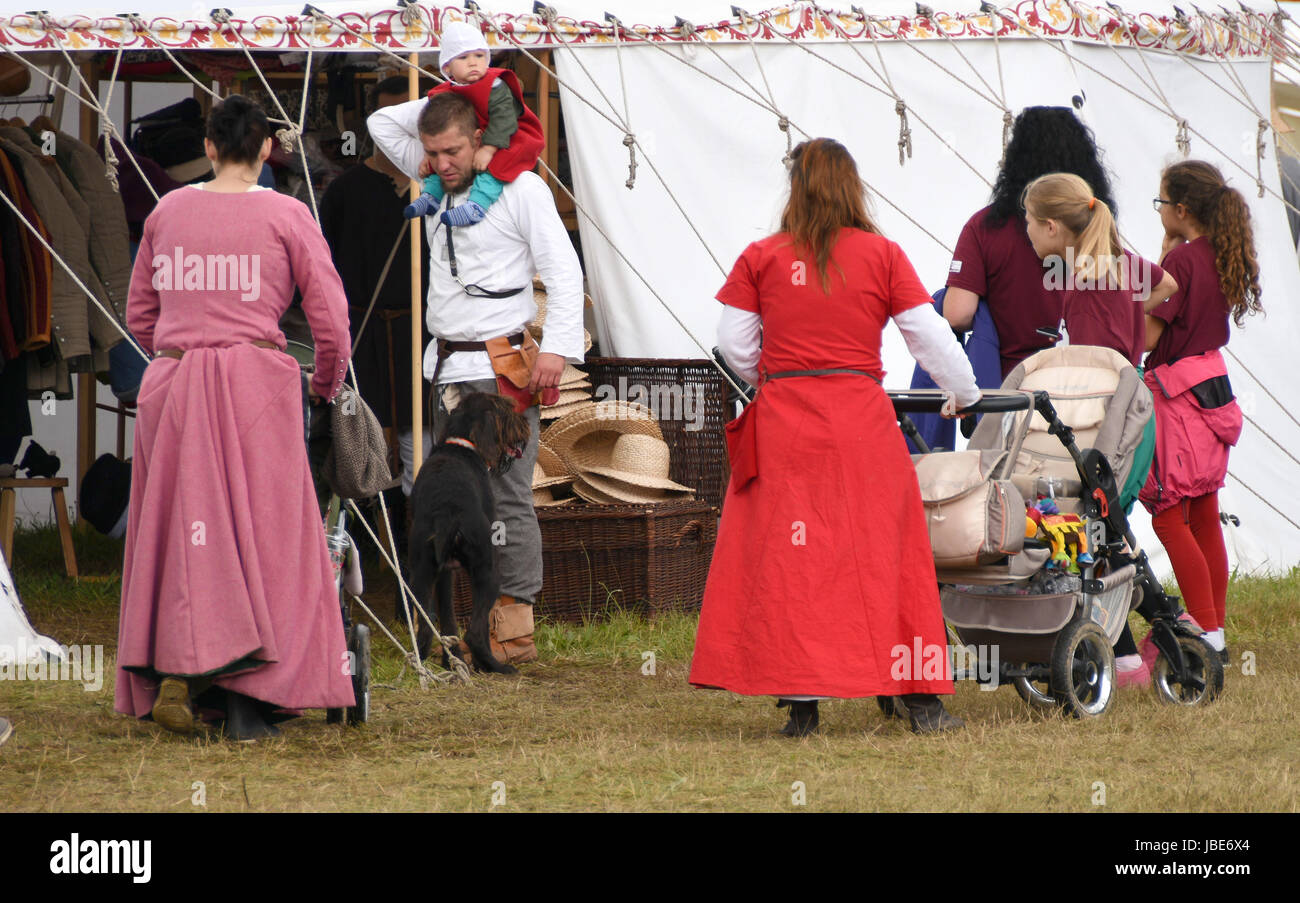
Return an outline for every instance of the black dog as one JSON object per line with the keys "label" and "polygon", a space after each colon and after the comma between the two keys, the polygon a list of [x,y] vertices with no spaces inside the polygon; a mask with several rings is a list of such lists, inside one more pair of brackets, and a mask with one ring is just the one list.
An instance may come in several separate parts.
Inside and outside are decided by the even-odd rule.
{"label": "black dog", "polygon": [[[499,595],[499,577],[492,540],[494,503],[489,471],[503,472],[515,458],[519,458],[531,435],[527,421],[514,411],[512,401],[494,394],[468,393],[450,415],[438,443],[418,473],[411,495],[413,518],[409,542],[410,585],[421,608],[432,618],[431,590],[436,597],[436,621],[443,636],[457,634],[453,609],[451,561],[459,560],[472,584],[473,607],[465,641],[477,669],[516,674],[516,668],[497,661],[490,649],[488,616]],[[427,621],[421,618],[416,644],[421,660],[428,656],[435,636]]]}

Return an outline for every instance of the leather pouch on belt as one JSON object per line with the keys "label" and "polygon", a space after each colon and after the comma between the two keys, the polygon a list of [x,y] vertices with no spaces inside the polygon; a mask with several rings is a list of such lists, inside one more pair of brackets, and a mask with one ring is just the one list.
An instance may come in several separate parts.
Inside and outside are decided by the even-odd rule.
{"label": "leather pouch on belt", "polygon": [[552,387],[533,393],[526,392],[540,350],[530,334],[525,331],[523,343],[517,348],[512,346],[506,336],[487,339],[484,343],[496,375],[500,394],[513,399],[516,413],[522,413],[532,406],[539,404],[554,404],[559,395],[558,388]]}

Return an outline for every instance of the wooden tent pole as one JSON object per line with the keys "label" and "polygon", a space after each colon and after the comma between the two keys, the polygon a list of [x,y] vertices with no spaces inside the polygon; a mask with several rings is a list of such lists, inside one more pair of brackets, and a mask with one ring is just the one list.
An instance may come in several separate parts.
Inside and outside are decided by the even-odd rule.
{"label": "wooden tent pole", "polygon": [[[82,478],[95,459],[98,384],[94,372],[82,372],[76,376],[76,401],[78,416],[76,469],[76,481],[73,488],[74,498],[77,498]],[[83,104],[81,108],[79,124],[81,140],[93,147],[99,132],[100,123],[93,109]],[[87,61],[80,63],[81,73],[89,89],[83,88],[81,94],[98,102],[98,96],[91,96],[91,92],[97,95],[99,84],[98,70],[87,54]],[[82,518],[78,503],[77,508],[79,522]]]}
{"label": "wooden tent pole", "polygon": [[[422,335],[421,274],[421,217],[415,217],[410,221],[411,351],[413,468],[412,479],[419,472],[423,459],[423,387],[421,339]],[[413,52],[409,57],[411,66],[408,70],[408,88],[410,101],[417,100],[419,87],[418,54]],[[412,180],[410,187],[410,197],[413,202],[419,197],[420,185]]]}

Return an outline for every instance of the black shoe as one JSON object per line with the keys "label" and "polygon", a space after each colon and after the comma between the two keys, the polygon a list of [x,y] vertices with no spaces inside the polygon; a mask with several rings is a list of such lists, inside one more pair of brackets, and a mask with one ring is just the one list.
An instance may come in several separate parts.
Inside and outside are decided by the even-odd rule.
{"label": "black shoe", "polygon": [[938,696],[933,694],[908,694],[901,697],[907,708],[912,731],[919,734],[942,732],[964,727],[963,720],[947,712]]}
{"label": "black shoe", "polygon": [[239,742],[251,742],[270,737],[278,736],[282,733],[279,728],[267,723],[260,712],[257,700],[239,693],[227,691],[227,711],[224,731],[227,738]]}
{"label": "black shoe", "polygon": [[901,696],[879,696],[875,698],[878,706],[884,715],[888,718],[896,718],[904,720],[908,720],[909,716],[907,707]]}
{"label": "black shoe", "polygon": [[797,737],[807,736],[817,731],[819,724],[818,704],[816,700],[803,702],[784,699],[779,699],[777,703],[778,708],[790,707],[791,711],[789,722],[779,731],[783,735]]}
{"label": "black shoe", "polygon": [[1230,664],[1231,660],[1228,648],[1226,646],[1221,650],[1219,652],[1219,657],[1222,664],[1226,665]]}

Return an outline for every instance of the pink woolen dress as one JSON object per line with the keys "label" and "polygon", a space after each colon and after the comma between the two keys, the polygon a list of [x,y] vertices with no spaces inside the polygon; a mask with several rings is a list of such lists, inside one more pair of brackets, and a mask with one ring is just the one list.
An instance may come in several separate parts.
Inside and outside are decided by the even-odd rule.
{"label": "pink woolen dress", "polygon": [[[156,357],[146,369],[138,400],[118,642],[117,711],[141,717],[150,714],[161,675],[214,676],[216,685],[289,709],[353,705],[341,617],[305,450],[300,374],[277,324],[298,286],[316,344],[313,389],[331,399],[342,384],[350,348],[346,299],[325,241],[306,206],[267,189],[227,195],[189,187],[166,194],[146,221],[133,272],[127,308],[128,326],[147,351],[183,349],[184,358]],[[279,350],[254,346],[253,341],[271,341]]]}

